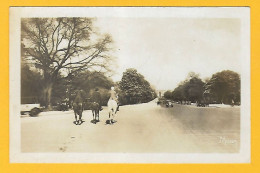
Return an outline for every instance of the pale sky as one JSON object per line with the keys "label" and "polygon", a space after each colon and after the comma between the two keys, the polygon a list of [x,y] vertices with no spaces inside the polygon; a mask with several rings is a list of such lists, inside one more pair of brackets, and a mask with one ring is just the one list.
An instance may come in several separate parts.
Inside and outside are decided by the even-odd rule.
{"label": "pale sky", "polygon": [[114,53],[117,58],[118,69],[115,69],[116,74],[112,77],[114,81],[120,81],[122,74],[127,68],[136,68],[138,72],[142,74],[157,89],[172,90],[182,81],[186,78],[188,73],[192,71],[200,74],[200,78],[211,77],[213,73],[229,69],[241,73],[240,30],[240,19],[230,18],[217,19],[211,18],[204,19],[202,18],[97,18],[94,25],[100,28],[100,32],[111,34],[114,41],[115,52]]}

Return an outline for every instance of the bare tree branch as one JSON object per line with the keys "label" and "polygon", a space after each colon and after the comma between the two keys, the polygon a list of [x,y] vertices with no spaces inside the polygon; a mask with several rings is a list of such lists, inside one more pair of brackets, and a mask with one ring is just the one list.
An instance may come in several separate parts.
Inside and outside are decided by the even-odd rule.
{"label": "bare tree branch", "polygon": [[[54,79],[59,74],[62,69],[69,69],[69,73],[75,73],[75,72],[87,69],[97,69],[95,70],[105,69],[109,72],[109,62],[113,60],[110,55],[112,40],[109,35],[104,35],[100,39],[92,40],[90,36],[96,32],[93,30],[92,19],[88,18],[29,18],[25,19],[22,19],[21,25],[22,39],[22,45],[24,45],[23,52],[24,59],[35,63],[36,66],[45,72],[44,73]],[[65,76],[69,74],[62,74]],[[63,70],[62,73],[66,73]]]}

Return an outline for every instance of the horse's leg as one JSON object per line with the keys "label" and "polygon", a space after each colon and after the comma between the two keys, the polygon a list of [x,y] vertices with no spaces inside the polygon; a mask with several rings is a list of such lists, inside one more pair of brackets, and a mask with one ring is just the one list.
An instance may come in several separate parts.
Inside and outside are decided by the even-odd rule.
{"label": "horse's leg", "polygon": [[96,117],[95,108],[93,111],[93,119],[96,123]]}
{"label": "horse's leg", "polygon": [[96,116],[97,116],[96,113],[95,109],[94,111],[93,109],[93,114],[95,123],[96,125],[97,121]]}
{"label": "horse's leg", "polygon": [[78,122],[77,119],[77,115],[76,111],[74,111],[75,117],[75,122],[76,126]]}
{"label": "horse's leg", "polygon": [[109,112],[109,121],[111,125],[111,115],[112,117],[111,113],[111,109]]}
{"label": "horse's leg", "polygon": [[97,113],[98,107],[95,111],[95,118],[96,122],[100,121],[98,119],[98,111]]}
{"label": "horse's leg", "polygon": [[78,116],[79,114],[78,125],[80,125],[81,121],[80,111],[79,113]]}
{"label": "horse's leg", "polygon": [[84,111],[80,110],[79,115],[79,119],[80,125],[82,122],[82,116],[83,112]]}
{"label": "horse's leg", "polygon": [[116,109],[114,113],[117,113],[118,109],[118,104],[116,104]]}
{"label": "horse's leg", "polygon": [[112,119],[113,117],[113,124],[114,122],[115,115],[117,110],[116,106],[114,110],[113,108]]}
{"label": "horse's leg", "polygon": [[97,119],[98,114],[97,116],[97,110],[95,110],[95,121],[98,122],[98,117]]}
{"label": "horse's leg", "polygon": [[98,108],[97,112],[98,122],[99,120],[99,110]]}
{"label": "horse's leg", "polygon": [[83,106],[83,102],[81,105],[80,113],[79,118],[80,116],[80,123],[82,124],[83,123],[82,118],[84,107]]}
{"label": "horse's leg", "polygon": [[113,124],[114,112],[113,108],[111,111],[111,121],[110,119],[111,122],[111,126]]}
{"label": "horse's leg", "polygon": [[113,112],[112,117],[112,123],[116,122],[114,120],[115,116],[115,112]]}

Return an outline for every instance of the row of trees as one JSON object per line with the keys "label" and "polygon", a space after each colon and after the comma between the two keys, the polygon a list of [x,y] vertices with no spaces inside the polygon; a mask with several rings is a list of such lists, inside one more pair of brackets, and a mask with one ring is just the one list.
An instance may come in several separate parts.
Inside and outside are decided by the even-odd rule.
{"label": "row of trees", "polygon": [[[121,81],[115,83],[108,77],[103,73],[97,72],[83,71],[73,74],[66,78],[59,78],[56,83],[53,87],[52,92],[51,104],[55,105],[63,100],[67,99],[70,103],[74,100],[76,91],[80,89],[84,91],[85,95],[84,98],[90,98],[95,89],[98,88],[101,95],[102,105],[106,105],[107,102],[110,96],[109,92],[111,87],[115,86],[117,92],[119,97],[120,104],[132,104],[148,102],[156,97],[156,93],[154,89],[152,89],[148,81],[145,80],[144,76],[140,74],[134,69],[127,69],[123,74]],[[21,91],[22,103],[41,103],[43,106],[46,100],[42,94],[44,80],[43,76],[36,70],[30,69],[29,65],[23,64],[21,70],[22,74],[21,79]]]}
{"label": "row of trees", "polygon": [[[114,85],[114,82],[103,73],[99,72],[82,71],[68,77],[66,78],[59,78],[59,80],[55,81],[55,84],[52,89],[51,101],[51,105],[55,105],[66,99],[70,102],[74,101],[76,90],[83,90],[85,94],[84,98],[90,98],[92,93],[96,89],[94,88],[99,88],[99,92],[101,93],[102,98],[102,105],[106,104],[110,96],[109,93],[110,88]],[[45,98],[43,94],[44,86],[44,79],[42,75],[34,69],[30,69],[28,65],[23,64],[21,70],[21,100],[22,103],[39,103],[42,105],[46,106]]]}
{"label": "row of trees", "polygon": [[172,99],[176,101],[181,101],[186,100],[194,102],[203,100],[209,102],[225,103],[229,104],[233,102],[240,102],[240,75],[237,73],[229,70],[226,70],[213,74],[211,78],[205,81],[199,78],[199,75],[194,73],[189,73],[187,79],[179,84],[173,91],[166,91],[163,96],[168,99]]}

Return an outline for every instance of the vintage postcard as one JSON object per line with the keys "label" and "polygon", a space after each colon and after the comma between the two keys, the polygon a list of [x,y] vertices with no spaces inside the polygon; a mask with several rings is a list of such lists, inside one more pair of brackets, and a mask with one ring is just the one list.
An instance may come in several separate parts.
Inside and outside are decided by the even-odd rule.
{"label": "vintage postcard", "polygon": [[17,163],[250,163],[250,128],[250,8],[246,7],[10,7],[10,142],[10,163]]}

